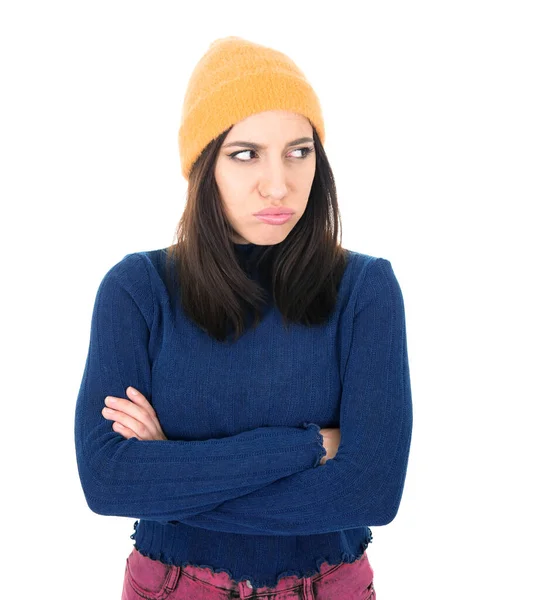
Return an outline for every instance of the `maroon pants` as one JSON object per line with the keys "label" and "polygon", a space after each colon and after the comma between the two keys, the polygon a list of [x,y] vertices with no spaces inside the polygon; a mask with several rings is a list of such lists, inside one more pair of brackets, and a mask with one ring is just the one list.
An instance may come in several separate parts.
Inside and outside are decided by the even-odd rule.
{"label": "maroon pants", "polygon": [[233,599],[300,600],[376,600],[376,594],[373,582],[373,570],[369,562],[366,552],[354,562],[335,565],[323,564],[319,572],[311,577],[301,578],[290,576],[280,579],[276,587],[253,588],[248,579],[236,583],[225,572],[213,573],[209,568],[190,566],[182,567],[166,564],[144,556],[134,548],[127,558],[122,596],[122,600],[229,600]]}

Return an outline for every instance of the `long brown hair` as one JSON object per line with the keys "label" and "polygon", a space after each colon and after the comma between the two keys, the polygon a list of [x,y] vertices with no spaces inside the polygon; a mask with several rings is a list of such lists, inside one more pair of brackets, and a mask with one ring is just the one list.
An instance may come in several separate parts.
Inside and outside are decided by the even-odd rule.
{"label": "long brown hair", "polygon": [[[260,309],[267,299],[265,289],[256,281],[247,276],[238,261],[232,240],[235,233],[226,216],[214,174],[218,153],[230,127],[208,144],[191,169],[188,181],[187,202],[176,231],[176,242],[166,250],[168,263],[173,265],[176,282],[171,288],[181,301],[184,311],[205,331],[219,341],[225,341],[233,326],[237,340],[247,328],[247,309],[255,315],[254,328],[260,321]],[[286,238],[281,243],[265,247],[259,262],[268,265],[274,304],[280,312],[286,329],[288,321],[309,326],[326,322],[335,306],[339,284],[347,263],[347,251],[341,245],[341,220],[334,177],[316,129],[313,127],[316,156],[316,170],[305,212]]]}

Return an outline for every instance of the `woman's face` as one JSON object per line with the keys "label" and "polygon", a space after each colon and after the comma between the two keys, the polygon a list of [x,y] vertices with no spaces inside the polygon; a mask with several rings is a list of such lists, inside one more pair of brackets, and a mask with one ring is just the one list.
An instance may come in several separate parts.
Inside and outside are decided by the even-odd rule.
{"label": "woman's face", "polygon": [[[283,241],[302,216],[306,207],[315,173],[316,161],[312,127],[308,119],[295,113],[281,110],[272,110],[253,115],[235,124],[229,132],[221,146],[215,169],[215,177],[227,217],[236,234],[232,242],[237,243],[253,243],[259,245],[273,245]],[[269,224],[257,218],[254,214],[266,208],[281,208],[295,211],[284,224]]]}

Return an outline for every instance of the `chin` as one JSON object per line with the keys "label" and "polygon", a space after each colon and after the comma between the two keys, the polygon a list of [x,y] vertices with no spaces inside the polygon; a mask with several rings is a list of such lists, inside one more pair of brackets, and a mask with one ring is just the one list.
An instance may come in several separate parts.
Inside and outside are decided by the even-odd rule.
{"label": "chin", "polygon": [[240,244],[271,245],[275,245],[284,241],[291,232],[298,221],[292,222],[288,222],[282,225],[271,225],[263,223],[256,227],[250,228],[250,232],[241,232],[235,229],[231,237],[233,243]]}

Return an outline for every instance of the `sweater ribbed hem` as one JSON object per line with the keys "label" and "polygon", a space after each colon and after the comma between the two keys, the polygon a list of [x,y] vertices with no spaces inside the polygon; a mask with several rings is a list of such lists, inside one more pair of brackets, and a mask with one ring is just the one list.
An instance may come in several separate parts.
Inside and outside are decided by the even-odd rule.
{"label": "sweater ribbed hem", "polygon": [[319,443],[319,450],[318,455],[315,462],[312,467],[320,466],[320,462],[323,456],[327,455],[326,447],[325,449],[323,442],[324,442],[323,436],[320,432],[321,427],[315,423],[304,422],[303,426],[306,430],[311,428],[317,430],[317,440]]}
{"label": "sweater ribbed hem", "polygon": [[[255,588],[276,586],[279,580],[287,576],[310,577],[320,573],[322,564],[336,565],[343,562],[351,563],[361,557],[372,540],[372,532],[368,526],[325,534],[302,536],[246,536],[239,534],[219,533],[178,523],[174,525],[155,521],[141,520],[135,522],[131,539],[135,539],[134,548],[145,556],[164,563],[183,567],[190,566],[210,569],[212,573],[225,572],[236,583],[249,580]],[[209,544],[211,538],[215,543]]]}

